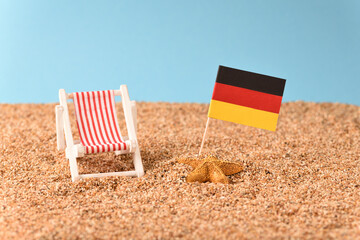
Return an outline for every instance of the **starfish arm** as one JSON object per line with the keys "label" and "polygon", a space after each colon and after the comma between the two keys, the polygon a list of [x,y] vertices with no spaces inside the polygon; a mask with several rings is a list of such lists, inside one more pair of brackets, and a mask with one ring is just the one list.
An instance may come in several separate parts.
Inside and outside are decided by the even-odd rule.
{"label": "starfish arm", "polygon": [[211,182],[216,183],[221,183],[228,184],[230,182],[229,180],[220,168],[214,164],[211,164],[211,167],[209,167],[209,177]]}
{"label": "starfish arm", "polygon": [[198,167],[201,162],[202,164],[202,161],[198,159],[194,158],[180,158],[176,160],[178,161],[176,162],[185,164],[189,165],[194,168]]}
{"label": "starfish arm", "polygon": [[209,170],[207,165],[203,163],[203,164],[196,168],[187,176],[186,181],[189,182],[205,182],[209,180]]}
{"label": "starfish arm", "polygon": [[242,171],[243,170],[243,166],[239,163],[229,162],[221,161],[217,161],[215,162],[214,162],[216,166],[218,166],[222,171],[225,175],[231,175]]}

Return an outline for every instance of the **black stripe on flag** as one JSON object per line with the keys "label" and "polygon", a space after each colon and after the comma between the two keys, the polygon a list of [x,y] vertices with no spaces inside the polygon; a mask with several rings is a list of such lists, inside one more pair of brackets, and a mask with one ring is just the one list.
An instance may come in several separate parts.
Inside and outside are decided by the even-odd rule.
{"label": "black stripe on flag", "polygon": [[269,76],[255,73],[236,69],[223,66],[219,66],[216,82],[220,83],[248,89],[265,93],[281,96],[283,96],[283,93],[286,80],[284,79]]}

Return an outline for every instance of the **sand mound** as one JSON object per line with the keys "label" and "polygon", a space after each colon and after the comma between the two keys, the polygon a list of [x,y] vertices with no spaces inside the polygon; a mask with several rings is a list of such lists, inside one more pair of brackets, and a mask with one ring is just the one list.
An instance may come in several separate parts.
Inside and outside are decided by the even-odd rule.
{"label": "sand mound", "polygon": [[[293,102],[283,104],[280,115],[278,129],[275,133],[217,120],[211,121],[204,153],[213,153],[225,160],[239,162],[245,166],[244,171],[229,177],[233,183],[228,185],[209,183],[185,183],[185,177],[192,168],[176,162],[175,158],[179,156],[193,156],[197,153],[206,121],[207,105],[197,104],[138,103],[138,134],[146,175],[141,178],[116,178],[94,179],[72,183],[68,164],[63,153],[56,150],[54,104],[41,104],[0,105],[0,173],[1,177],[0,192],[0,239],[41,238],[50,239],[67,238],[99,239],[120,238],[168,239],[172,238],[201,239],[282,238],[325,238],[354,239],[360,235],[360,107],[342,104]],[[133,167],[129,158],[116,156],[109,153],[85,157],[79,160],[80,173],[126,170]],[[119,115],[122,129],[125,134],[123,116]]]}

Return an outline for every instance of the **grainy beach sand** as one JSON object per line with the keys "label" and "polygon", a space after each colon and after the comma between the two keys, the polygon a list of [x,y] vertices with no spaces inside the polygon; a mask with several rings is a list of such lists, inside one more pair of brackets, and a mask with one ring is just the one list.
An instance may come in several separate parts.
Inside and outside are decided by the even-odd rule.
{"label": "grainy beach sand", "polygon": [[[208,183],[186,183],[185,178],[192,168],[176,162],[177,156],[194,156],[198,151],[205,125],[208,105],[201,104],[153,103],[140,102],[138,106],[138,136],[146,175],[141,178],[116,177],[100,179],[93,179],[72,183],[68,163],[63,153],[56,150],[54,104],[0,104],[0,239],[171,239],[175,238],[192,239],[355,239],[360,237],[360,107],[342,104],[294,102],[282,104],[277,132],[272,132],[216,120],[210,122],[204,153],[213,153],[225,160],[240,162],[246,167],[243,172],[230,176],[232,183],[228,185]],[[78,162],[81,173],[127,170],[133,167],[130,159],[108,153],[84,157]],[[126,136],[123,114],[119,114],[121,128]]]}

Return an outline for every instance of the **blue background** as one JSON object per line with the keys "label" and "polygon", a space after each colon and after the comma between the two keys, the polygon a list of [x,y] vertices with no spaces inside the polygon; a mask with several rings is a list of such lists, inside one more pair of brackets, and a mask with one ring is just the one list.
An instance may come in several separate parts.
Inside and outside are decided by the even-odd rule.
{"label": "blue background", "polygon": [[209,102],[219,64],[287,79],[283,101],[295,100],[340,102],[360,105],[360,79],[358,73],[360,69],[360,0],[308,0],[296,1],[282,0],[214,1],[210,0],[164,1],[56,1],[40,0],[28,1],[0,0],[0,102],[16,103],[23,102],[45,103],[58,101],[58,88],[64,88],[67,92],[112,89],[116,89],[121,84],[128,84],[131,98],[146,101],[193,102]]}

